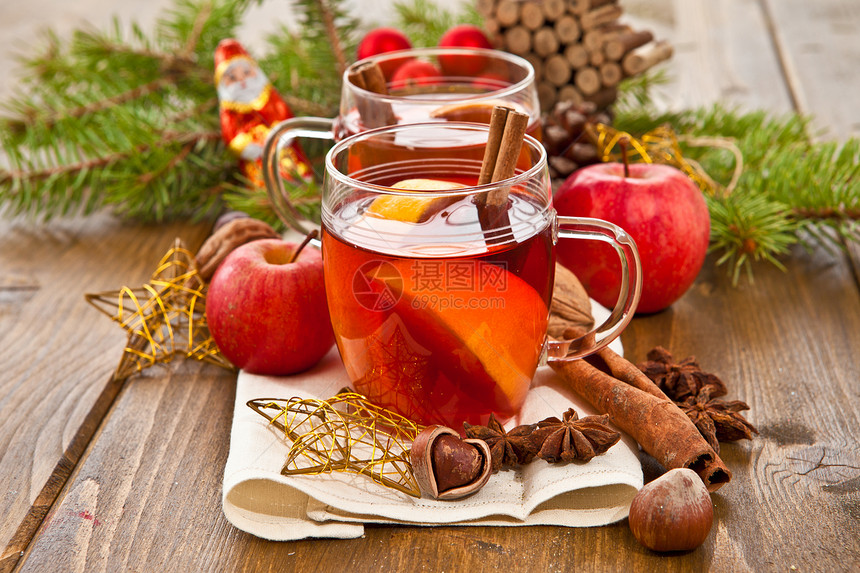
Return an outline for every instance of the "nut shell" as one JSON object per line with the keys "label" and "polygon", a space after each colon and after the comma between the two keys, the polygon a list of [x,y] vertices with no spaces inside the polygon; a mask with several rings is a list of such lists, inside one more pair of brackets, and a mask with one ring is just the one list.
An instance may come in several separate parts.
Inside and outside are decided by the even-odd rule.
{"label": "nut shell", "polygon": [[[421,491],[432,498],[442,500],[451,500],[463,498],[476,492],[484,486],[490,478],[492,471],[491,456],[489,447],[483,440],[475,439],[466,439],[460,440],[459,434],[450,428],[436,425],[425,428],[414,440],[410,453],[410,459],[415,477]],[[451,481],[450,476],[446,476],[442,479],[438,479],[434,472],[434,445],[441,436],[453,436],[465,444],[469,444],[477,449],[482,459],[480,470],[474,480],[464,485],[452,487],[447,489],[440,488],[440,483],[444,484]],[[456,460],[450,460],[450,463],[443,464],[448,472],[459,465]],[[458,455],[452,448],[451,455]]]}
{"label": "nut shell", "polygon": [[708,536],[713,520],[713,507],[709,492],[699,476],[692,469],[678,468],[670,471],[644,486],[634,498],[631,505],[629,516],[629,524],[634,537],[643,545],[651,550],[660,552],[692,550],[702,544]]}

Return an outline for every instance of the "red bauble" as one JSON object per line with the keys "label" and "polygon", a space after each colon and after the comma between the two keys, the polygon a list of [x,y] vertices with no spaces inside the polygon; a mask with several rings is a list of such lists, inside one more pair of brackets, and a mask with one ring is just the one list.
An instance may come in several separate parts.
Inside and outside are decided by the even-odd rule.
{"label": "red bauble", "polygon": [[389,52],[407,49],[412,47],[411,43],[404,33],[394,28],[383,27],[372,30],[366,34],[359,44],[357,51],[357,58],[361,60],[376,55]]}
{"label": "red bauble", "polygon": [[[454,26],[443,34],[438,43],[438,47],[450,47],[473,48],[492,49],[492,44],[482,30],[474,25],[463,24]],[[453,76],[472,77],[477,75],[485,69],[488,63],[485,57],[474,55],[440,55],[439,64],[446,75]]]}
{"label": "red bauble", "polygon": [[441,74],[440,70],[430,62],[415,59],[404,63],[398,67],[391,80],[391,89],[401,89],[418,85],[431,85],[439,81]]}
{"label": "red bauble", "polygon": [[[671,166],[652,164],[634,164],[629,166],[630,176],[625,178],[623,165],[619,163],[603,163],[581,168],[569,177],[555,193],[554,206],[560,215],[598,218],[612,222],[624,229],[636,241],[642,265],[642,293],[636,313],[653,313],[667,308],[689,289],[703,265],[709,242],[710,220],[708,209],[701,192],[683,172]],[[576,240],[562,240],[557,245],[558,260],[576,274],[592,298],[611,308],[615,305],[621,282],[620,260],[611,247],[598,241]]]}

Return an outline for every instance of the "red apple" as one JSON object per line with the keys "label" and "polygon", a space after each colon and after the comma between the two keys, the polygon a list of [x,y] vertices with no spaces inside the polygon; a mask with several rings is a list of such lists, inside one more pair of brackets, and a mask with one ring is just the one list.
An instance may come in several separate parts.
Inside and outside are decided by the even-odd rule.
{"label": "red apple", "polygon": [[[584,167],[573,173],[559,188],[554,196],[554,206],[560,215],[599,218],[619,225],[635,240],[640,255],[643,277],[642,293],[636,313],[653,313],[667,308],[689,289],[703,265],[709,242],[710,223],[709,212],[701,191],[683,172],[671,166],[652,164],[633,164],[629,166],[629,176],[625,177],[623,164],[618,163],[603,163]],[[561,240],[557,245],[558,260],[576,274],[592,298],[611,309],[615,304],[620,288],[620,260],[610,246],[598,241],[578,240]]]}
{"label": "red apple", "polygon": [[[463,24],[451,27],[443,34],[438,43],[438,47],[452,47],[492,49],[492,44],[482,30],[474,25]],[[443,72],[450,76],[473,77],[480,73],[487,65],[487,59],[482,56],[474,55],[440,55],[438,59]]]}
{"label": "red apple", "polygon": [[415,59],[402,64],[395,72],[391,80],[391,89],[401,89],[418,85],[431,85],[439,81],[441,74],[438,68],[431,63],[423,60]]}
{"label": "red apple", "polygon": [[211,335],[223,355],[236,366],[252,373],[271,375],[287,375],[307,369],[317,363],[334,345],[334,337],[325,296],[322,259],[319,249],[305,246],[293,260],[299,246],[280,239],[262,239],[247,243],[235,249],[219,266],[209,284],[206,303],[206,316]]}

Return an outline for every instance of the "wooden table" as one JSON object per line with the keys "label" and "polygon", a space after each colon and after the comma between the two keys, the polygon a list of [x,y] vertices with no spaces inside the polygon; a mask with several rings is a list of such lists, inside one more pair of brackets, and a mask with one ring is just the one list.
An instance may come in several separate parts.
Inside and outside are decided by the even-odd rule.
{"label": "wooden table", "polygon": [[[235,374],[203,363],[179,360],[118,383],[111,378],[125,343],[124,331],[84,302],[84,293],[141,285],[176,236],[194,250],[210,231],[206,226],[185,224],[153,226],[127,224],[106,214],[36,226],[18,219],[0,221],[0,528],[0,571],[390,570],[539,571],[593,570],[844,571],[860,569],[860,248],[838,253],[796,250],[785,261],[787,272],[756,264],[754,282],[734,287],[710,258],[691,291],[664,313],[635,319],[623,337],[627,357],[634,362],[659,343],[681,358],[691,354],[730,383],[731,396],[750,403],[748,417],[762,432],[753,440],[724,446],[722,453],[735,478],[713,497],[717,517],[710,536],[702,547],[681,555],[661,556],[640,547],[624,522],[601,528],[368,527],[363,539],[270,543],[233,528],[222,515],[220,500],[235,390]],[[698,105],[716,101],[778,112],[793,110],[813,114],[822,138],[843,138],[860,132],[860,5],[854,0],[665,0],[625,3],[629,15],[672,42],[677,50],[667,69],[678,79],[666,94],[665,105]]]}

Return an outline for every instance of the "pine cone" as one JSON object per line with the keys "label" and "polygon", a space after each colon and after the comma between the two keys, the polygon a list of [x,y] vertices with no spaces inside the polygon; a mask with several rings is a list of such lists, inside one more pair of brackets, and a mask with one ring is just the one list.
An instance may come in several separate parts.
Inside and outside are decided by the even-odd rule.
{"label": "pine cone", "polygon": [[556,104],[543,120],[543,142],[547,152],[550,175],[553,180],[565,179],[578,168],[599,162],[597,150],[585,131],[586,125],[600,123],[611,125],[611,116],[607,110],[598,110],[596,104],[588,101],[577,103],[570,101],[563,101]]}

